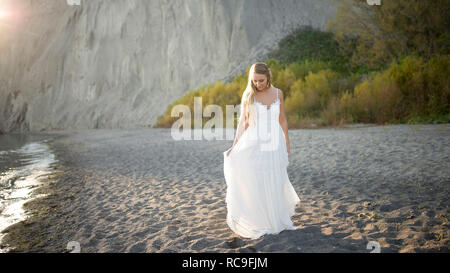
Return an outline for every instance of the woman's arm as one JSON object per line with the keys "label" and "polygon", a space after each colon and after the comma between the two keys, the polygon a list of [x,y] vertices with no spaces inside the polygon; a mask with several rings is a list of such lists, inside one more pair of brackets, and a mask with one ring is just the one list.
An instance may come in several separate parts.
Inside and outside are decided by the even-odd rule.
{"label": "woman's arm", "polygon": [[[237,143],[240,137],[243,133],[248,127],[249,125],[247,120],[244,114],[245,113],[246,107],[245,105],[242,105],[241,110],[240,117],[238,121],[237,130],[237,131],[232,147],[234,147]],[[243,104],[243,102],[240,103]]]}
{"label": "woman's arm", "polygon": [[279,122],[283,131],[285,136],[286,146],[288,154],[290,154],[290,145],[288,131],[288,125],[285,112],[284,101],[284,96],[282,91],[280,90],[279,89],[280,103],[280,109]]}

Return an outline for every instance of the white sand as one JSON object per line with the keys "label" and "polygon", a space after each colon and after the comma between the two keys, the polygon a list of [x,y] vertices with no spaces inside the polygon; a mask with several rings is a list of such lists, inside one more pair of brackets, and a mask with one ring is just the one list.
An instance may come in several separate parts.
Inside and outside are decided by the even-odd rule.
{"label": "white sand", "polygon": [[[382,252],[448,252],[449,239],[450,137],[449,124],[441,125],[414,125],[378,126],[342,129],[290,130],[291,152],[288,172],[292,183],[301,200],[292,219],[298,230],[284,231],[277,235],[267,235],[255,240],[241,238],[230,230],[226,223],[226,186],[223,175],[223,152],[231,145],[231,141],[172,141],[169,129],[156,129],[133,131],[108,130],[66,131],[64,136],[53,141],[52,145],[62,165],[60,171],[64,171],[53,186],[53,194],[31,207],[42,210],[43,206],[49,208],[38,217],[8,229],[11,236],[6,236],[4,244],[20,245],[16,251],[51,252],[64,252],[69,241],[78,241],[83,252],[371,252],[366,248],[369,241],[379,242]],[[27,234],[21,242],[18,238],[19,234]]]}

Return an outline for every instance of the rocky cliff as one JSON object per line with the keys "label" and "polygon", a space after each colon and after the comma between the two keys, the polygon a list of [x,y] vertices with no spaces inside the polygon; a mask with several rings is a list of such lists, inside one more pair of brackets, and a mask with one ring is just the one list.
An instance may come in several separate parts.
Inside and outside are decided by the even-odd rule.
{"label": "rocky cliff", "polygon": [[253,62],[258,61],[271,50],[276,48],[278,42],[294,28],[305,25],[324,30],[327,22],[335,17],[337,10],[333,0],[120,0],[77,0],[53,0],[2,0],[0,6],[0,131],[6,132],[39,131],[49,129],[114,128],[138,128],[152,126],[170,103],[192,89],[237,75]]}

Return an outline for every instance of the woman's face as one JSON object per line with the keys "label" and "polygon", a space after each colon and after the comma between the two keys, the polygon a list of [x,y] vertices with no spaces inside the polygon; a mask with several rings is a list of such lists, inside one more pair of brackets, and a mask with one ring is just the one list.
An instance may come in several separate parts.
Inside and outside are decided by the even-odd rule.
{"label": "woman's face", "polygon": [[252,81],[253,81],[253,83],[256,87],[258,91],[261,91],[267,88],[267,76],[263,74],[260,74],[254,73]]}

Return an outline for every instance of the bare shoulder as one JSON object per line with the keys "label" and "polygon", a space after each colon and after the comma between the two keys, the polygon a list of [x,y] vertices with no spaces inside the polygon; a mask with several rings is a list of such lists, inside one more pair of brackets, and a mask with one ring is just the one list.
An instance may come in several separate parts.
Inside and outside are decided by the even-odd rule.
{"label": "bare shoulder", "polygon": [[280,99],[283,99],[284,97],[283,91],[281,89],[277,88],[278,90],[278,95]]}
{"label": "bare shoulder", "polygon": [[248,99],[249,95],[249,92],[244,92],[241,98],[241,101],[245,101],[244,100]]}

